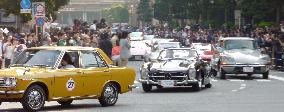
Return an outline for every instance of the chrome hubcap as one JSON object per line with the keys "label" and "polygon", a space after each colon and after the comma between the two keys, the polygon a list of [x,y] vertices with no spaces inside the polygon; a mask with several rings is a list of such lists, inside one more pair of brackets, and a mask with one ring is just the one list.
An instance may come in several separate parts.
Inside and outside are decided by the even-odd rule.
{"label": "chrome hubcap", "polygon": [[39,109],[41,106],[43,102],[43,98],[42,94],[38,91],[36,90],[32,90],[28,95],[28,103],[31,108],[35,109]]}
{"label": "chrome hubcap", "polygon": [[106,87],[105,90],[104,94],[105,100],[107,103],[111,104],[115,103],[115,102],[117,98],[118,94],[114,87],[113,87],[110,85]]}

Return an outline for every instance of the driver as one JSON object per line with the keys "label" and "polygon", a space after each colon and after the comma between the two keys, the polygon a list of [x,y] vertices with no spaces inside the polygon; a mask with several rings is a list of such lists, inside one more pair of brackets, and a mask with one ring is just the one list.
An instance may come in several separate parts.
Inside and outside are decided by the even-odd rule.
{"label": "driver", "polygon": [[75,68],[72,61],[70,56],[68,54],[64,54],[63,59],[62,57],[61,66],[62,64],[61,69],[70,68]]}

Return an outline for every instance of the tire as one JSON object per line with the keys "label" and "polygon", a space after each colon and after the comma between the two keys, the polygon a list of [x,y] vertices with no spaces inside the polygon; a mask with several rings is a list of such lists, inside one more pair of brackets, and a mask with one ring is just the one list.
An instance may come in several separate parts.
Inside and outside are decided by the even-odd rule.
{"label": "tire", "polygon": [[117,86],[111,83],[107,83],[104,87],[102,92],[101,95],[98,100],[99,100],[100,104],[104,107],[108,106],[112,106],[115,105],[116,101],[117,103],[118,98],[118,94],[119,92]]}
{"label": "tire", "polygon": [[32,112],[37,111],[43,108],[47,97],[45,92],[43,88],[41,86],[37,85],[32,85],[34,86],[29,87],[25,93],[21,102],[24,109],[28,111],[28,112]]}
{"label": "tire", "polygon": [[144,92],[150,92],[152,89],[152,85],[146,84],[142,84],[142,89],[143,87]]}
{"label": "tire", "polygon": [[64,101],[56,101],[62,106],[70,106],[73,101],[74,100],[68,100]]}
{"label": "tire", "polygon": [[264,73],[263,72],[263,77],[261,78],[265,79],[268,79],[269,73],[269,71],[268,71]]}
{"label": "tire", "polygon": [[210,71],[213,76],[216,77],[217,75],[217,71],[212,68],[211,67],[211,71]]}
{"label": "tire", "polygon": [[192,87],[194,91],[199,91],[203,88],[202,87],[201,81],[198,81],[198,83],[194,84]]}
{"label": "tire", "polygon": [[220,69],[218,73],[221,79],[226,79],[226,72],[225,74],[224,70]]}
{"label": "tire", "polygon": [[211,88],[213,86],[211,85],[213,84],[209,83],[204,86],[207,88]]}

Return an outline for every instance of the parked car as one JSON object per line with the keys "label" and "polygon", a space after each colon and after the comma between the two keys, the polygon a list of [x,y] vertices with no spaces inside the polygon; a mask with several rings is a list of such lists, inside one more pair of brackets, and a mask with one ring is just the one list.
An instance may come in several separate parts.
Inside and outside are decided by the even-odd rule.
{"label": "parked car", "polygon": [[146,93],[147,92],[151,91],[152,87],[153,86],[157,86],[159,88],[166,87],[187,86],[191,86],[195,89],[193,90],[199,91],[202,87],[204,85],[209,88],[212,86],[210,82],[210,70],[209,63],[203,62],[198,56],[196,50],[189,48],[169,48],[167,49],[161,50],[157,59],[157,61],[145,62],[142,66],[140,70],[140,72],[141,76],[139,80],[142,84],[143,89]]}
{"label": "parked car", "polygon": [[268,79],[270,64],[271,66],[271,61],[270,57],[266,54],[262,53],[258,46],[256,41],[252,38],[244,37],[227,37],[219,40],[218,47],[215,48],[215,53],[213,56],[213,60],[211,61],[212,69],[214,75],[220,75],[221,79],[226,79],[226,74],[248,74],[246,75],[251,76],[254,74],[262,74],[262,78],[264,79]]}
{"label": "parked car", "polygon": [[[125,93],[131,90],[135,77],[135,70],[125,67],[112,66],[112,62],[104,52],[98,48],[84,47],[69,47],[36,47],[27,49],[20,54],[13,64],[12,63],[8,69],[0,70],[0,102],[21,102],[24,109],[28,111],[37,111],[44,107],[45,101],[56,101],[60,104],[66,106],[70,105],[73,100],[82,99],[98,99],[102,106],[112,106],[117,102],[119,93]],[[63,63],[68,63],[70,68],[61,67],[65,64]]]}

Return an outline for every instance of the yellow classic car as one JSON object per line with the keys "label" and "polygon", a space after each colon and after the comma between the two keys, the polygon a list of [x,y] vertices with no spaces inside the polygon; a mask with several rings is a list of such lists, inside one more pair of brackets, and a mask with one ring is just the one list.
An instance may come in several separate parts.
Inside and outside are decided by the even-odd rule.
{"label": "yellow classic car", "polygon": [[119,93],[125,93],[131,90],[133,86],[135,78],[135,70],[130,68],[113,66],[112,62],[102,50],[97,48],[83,47],[69,47],[36,47],[27,49],[21,53],[9,68],[0,70],[0,104],[3,102],[21,102],[23,107],[28,111],[36,111],[42,109],[46,101],[56,101],[60,104],[66,106],[70,105],[73,100],[88,99],[98,99],[102,106],[113,106],[117,101]]}

